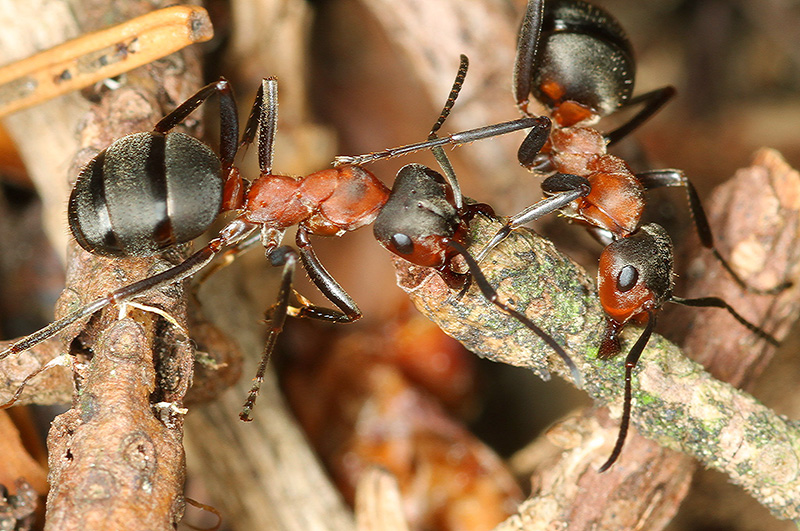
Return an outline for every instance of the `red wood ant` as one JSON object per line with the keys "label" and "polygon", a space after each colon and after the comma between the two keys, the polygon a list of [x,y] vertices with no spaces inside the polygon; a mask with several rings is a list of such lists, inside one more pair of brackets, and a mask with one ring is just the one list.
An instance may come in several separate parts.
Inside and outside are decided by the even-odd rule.
{"label": "red wood ant", "polygon": [[[462,254],[482,291],[491,302],[535,332],[557,352],[578,378],[577,369],[562,347],[527,318],[501,302],[465,249],[468,221],[477,208],[463,205],[451,167],[444,168],[450,180],[424,166],[412,163],[399,170],[391,193],[373,174],[358,164],[346,164],[298,178],[272,174],[273,143],[277,127],[277,80],[270,78],[263,80],[240,141],[236,105],[227,80],[210,83],[159,121],[151,132],[136,133],[118,139],[89,162],[77,180],[69,200],[69,223],[76,241],[89,252],[107,257],[149,256],[190,241],[205,232],[221,211],[236,210],[236,215],[209,243],[179,264],[163,272],[115,290],[14,343],[0,353],[0,359],[24,351],[78,321],[110,305],[124,303],[144,293],[191,277],[210,263],[221,251],[234,255],[261,241],[273,266],[283,266],[278,300],[271,310],[271,323],[260,366],[240,417],[249,421],[271,351],[289,310],[293,274],[299,260],[318,289],[332,302],[336,309],[315,306],[301,297],[291,315],[342,323],[355,321],[362,316],[355,302],[323,267],[311,246],[310,235],[337,236],[375,222],[375,236],[389,250],[418,265],[435,268],[450,286],[460,286],[467,275],[453,272],[453,258]],[[466,74],[467,62],[464,56],[450,96],[427,141],[390,150],[394,155],[451,144],[458,145],[529,127],[537,120],[524,118],[436,138],[436,132],[450,111]],[[220,97],[220,156],[196,138],[171,130],[214,93]],[[257,133],[260,176],[248,186],[233,163],[239,146],[253,144]],[[286,229],[296,225],[296,248],[280,245]]]}
{"label": "red wood ant", "polygon": [[[664,229],[654,224],[641,226],[646,191],[662,187],[684,187],[699,238],[741,287],[761,294],[774,294],[788,287],[786,283],[769,290],[754,290],[739,277],[716,248],[697,190],[680,169],[666,169],[634,173],[624,160],[607,153],[606,148],[629,134],[657,111],[676,93],[668,86],[632,98],[635,68],[632,47],[619,23],[607,11],[581,0],[550,1],[529,0],[520,30],[513,80],[514,97],[523,115],[531,116],[527,109],[531,94],[549,109],[550,118],[542,117],[517,151],[520,164],[534,171],[551,173],[541,184],[546,198],[511,217],[476,257],[479,262],[514,229],[556,211],[587,227],[595,238],[606,246],[600,258],[598,290],[608,320],[597,357],[608,359],[620,353],[618,334],[627,323],[645,324],[645,329],[625,359],[626,372],[624,406],[618,438],[612,454],[599,470],[605,471],[617,460],[629,428],[631,403],[631,375],[655,325],[655,314],[666,301],[692,306],[724,308],[744,326],[776,346],[777,340],[743,318],[719,298],[682,299],[673,295],[673,247]],[[637,104],[645,105],[624,124],[604,135],[590,126],[600,118]]]}

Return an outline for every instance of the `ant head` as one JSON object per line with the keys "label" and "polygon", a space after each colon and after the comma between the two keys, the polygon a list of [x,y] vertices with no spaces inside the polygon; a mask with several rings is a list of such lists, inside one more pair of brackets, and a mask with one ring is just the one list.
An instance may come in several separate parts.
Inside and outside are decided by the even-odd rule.
{"label": "ant head", "polygon": [[446,264],[455,253],[447,244],[450,239],[459,239],[464,228],[454,203],[453,192],[442,175],[427,167],[417,164],[409,164],[399,170],[388,200],[375,221],[373,231],[376,238],[384,247],[401,257],[417,265],[428,267],[440,267]]}
{"label": "ant head", "polygon": [[632,48],[620,24],[605,10],[580,0],[559,0],[546,3],[545,12],[531,82],[533,96],[549,108],[559,108],[563,102],[571,102],[569,115],[580,117],[581,113],[571,107],[582,107],[589,111],[604,116],[612,113],[630,99],[634,88],[635,66]]}
{"label": "ant head", "polygon": [[605,248],[600,258],[598,288],[601,303],[609,319],[621,325],[632,320],[637,322],[645,318],[648,311],[655,311],[671,297],[673,286],[673,249],[671,240],[664,229],[656,224],[647,224],[626,238],[615,241]]}

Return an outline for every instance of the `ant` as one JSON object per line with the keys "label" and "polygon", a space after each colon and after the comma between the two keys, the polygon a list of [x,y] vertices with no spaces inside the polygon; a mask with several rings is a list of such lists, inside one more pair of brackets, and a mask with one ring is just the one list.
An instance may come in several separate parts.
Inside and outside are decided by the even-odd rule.
{"label": "ant", "polygon": [[[656,313],[666,301],[688,306],[724,308],[743,325],[775,346],[777,340],[736,313],[725,301],[715,297],[684,299],[673,295],[673,245],[665,230],[656,224],[641,225],[646,190],[663,187],[682,187],[686,191],[692,216],[700,239],[740,287],[761,294],[776,294],[790,285],[786,282],[770,290],[755,290],[741,279],[717,250],[701,202],[693,185],[681,170],[667,169],[634,173],[625,161],[607,153],[607,147],[622,139],[653,115],[676,93],[671,85],[633,97],[635,66],[632,47],[619,23],[607,11],[582,0],[529,0],[520,30],[513,77],[513,92],[519,110],[528,117],[529,94],[549,109],[549,117],[542,116],[518,149],[518,162],[533,171],[551,174],[541,182],[546,198],[511,217],[475,258],[479,262],[514,229],[556,211],[587,227],[593,236],[605,246],[600,259],[598,291],[607,319],[597,358],[608,359],[620,354],[619,333],[628,322],[646,326],[626,358],[624,404],[618,437],[611,455],[598,471],[605,471],[616,461],[624,444],[630,420],[632,373],[655,325]],[[638,104],[644,106],[626,122],[605,135],[591,126],[599,119]]]}
{"label": "ant", "polygon": [[[228,259],[261,241],[272,265],[283,268],[277,302],[270,308],[270,325],[261,363],[239,418],[248,422],[262,382],[268,360],[288,314],[339,323],[353,322],[362,316],[355,302],[322,265],[311,246],[310,235],[337,236],[375,222],[375,236],[386,248],[415,264],[435,269],[450,287],[460,287],[469,275],[453,271],[453,258],[462,255],[486,298],[506,313],[521,321],[556,351],[578,380],[578,370],[559,344],[520,313],[501,302],[465,249],[468,222],[481,207],[463,204],[455,176],[440,146],[458,145],[530,127],[536,119],[524,118],[452,134],[439,139],[435,134],[451,110],[466,75],[468,63],[465,55],[446,105],[426,141],[389,150],[394,156],[428,148],[437,150],[447,178],[429,168],[412,163],[399,170],[391,191],[369,171],[356,163],[344,164],[300,177],[272,174],[272,160],[277,121],[277,79],[263,79],[240,140],[236,104],[229,83],[223,78],[204,87],[160,120],[150,132],[135,133],[118,139],[92,159],[83,169],[72,191],[68,209],[69,226],[78,244],[92,254],[115,258],[155,255],[204,234],[221,212],[233,210],[236,215],[206,245],[174,267],[106,294],[0,351],[0,360],[28,349],[74,323],[110,305],[124,303],[145,293],[194,276],[222,252]],[[220,131],[219,155],[198,139],[172,130],[212,95],[219,95]],[[290,306],[293,276],[298,261],[335,309],[315,306],[297,293],[298,306]],[[260,176],[250,184],[243,180],[233,162],[239,148],[254,143],[256,133]],[[281,244],[286,229],[296,227],[295,248]],[[8,408],[21,393],[21,386],[10,402],[3,405]]]}

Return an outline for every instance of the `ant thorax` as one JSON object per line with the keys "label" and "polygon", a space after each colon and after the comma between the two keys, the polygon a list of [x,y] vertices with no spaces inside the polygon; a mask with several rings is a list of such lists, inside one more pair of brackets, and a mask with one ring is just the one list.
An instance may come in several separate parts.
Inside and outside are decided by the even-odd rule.
{"label": "ant thorax", "polygon": [[276,228],[285,228],[302,223],[312,234],[324,236],[338,236],[373,222],[390,195],[388,188],[369,171],[358,166],[343,166],[316,172],[302,178],[277,175],[264,175],[255,180],[248,191],[245,204],[245,216],[248,221]]}
{"label": "ant thorax", "polygon": [[629,236],[639,225],[644,206],[644,188],[625,161],[606,152],[606,143],[604,137],[595,129],[584,127],[553,128],[550,137],[550,157],[554,168],[557,172],[585,177],[591,186],[591,193],[572,202],[562,210],[562,214],[586,224],[607,230],[617,238]]}

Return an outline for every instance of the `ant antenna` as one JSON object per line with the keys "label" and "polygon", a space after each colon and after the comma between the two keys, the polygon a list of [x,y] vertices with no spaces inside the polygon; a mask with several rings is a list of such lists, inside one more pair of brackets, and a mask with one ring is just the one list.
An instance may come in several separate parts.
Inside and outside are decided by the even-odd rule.
{"label": "ant antenna", "polygon": [[[463,86],[469,65],[469,61],[467,55],[461,54],[459,68],[455,79],[445,104],[437,120],[433,126],[427,140],[435,140],[438,138],[437,133],[449,115]],[[442,169],[445,177],[451,187],[454,197],[455,207],[460,211],[463,207],[463,197],[461,191],[459,182],[449,159],[441,146],[434,146],[431,150],[439,165]]]}
{"label": "ant antenna", "polygon": [[752,324],[734,310],[735,309],[722,299],[718,297],[706,297],[687,299],[672,295],[668,302],[672,302],[680,305],[692,307],[713,307],[727,310],[730,315],[751,332],[755,335],[766,341],[773,346],[777,347],[781,344],[775,337],[756,325]]}
{"label": "ant antenna", "polygon": [[619,430],[616,442],[611,454],[607,460],[598,470],[599,473],[605,472],[615,463],[619,456],[624,445],[629,427],[631,411],[632,395],[632,370],[636,365],[655,327],[656,318],[653,311],[648,311],[648,321],[645,329],[626,357],[625,366],[625,376],[623,410]]}

